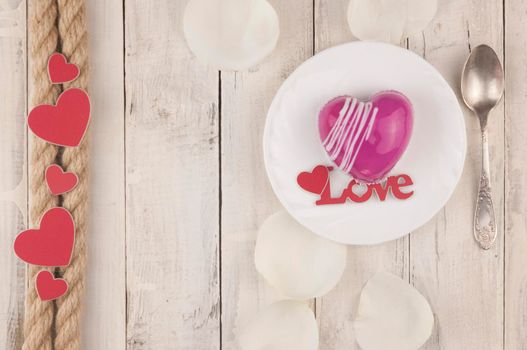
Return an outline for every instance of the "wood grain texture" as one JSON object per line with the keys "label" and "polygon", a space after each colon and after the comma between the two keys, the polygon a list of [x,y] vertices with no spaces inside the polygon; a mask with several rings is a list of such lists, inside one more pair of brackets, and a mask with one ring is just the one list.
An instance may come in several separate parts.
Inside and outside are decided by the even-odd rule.
{"label": "wood grain texture", "polygon": [[[350,246],[348,250],[348,266],[340,283],[331,292],[317,300],[316,314],[320,327],[320,350],[345,349],[360,349],[356,343],[352,322],[355,316],[362,287],[377,271],[388,271],[408,280],[408,238],[404,237],[395,241],[373,246]],[[346,15],[349,0],[317,0],[315,8],[315,41],[317,52],[330,47],[350,41],[354,39],[349,30]]]}
{"label": "wood grain texture", "polygon": [[312,0],[295,1],[277,0],[271,2],[279,14],[281,35],[277,47],[274,52],[256,67],[244,72],[221,72],[221,111],[222,175],[221,179],[222,187],[222,327],[223,349],[237,349],[236,335],[256,312],[280,297],[272,290],[258,274],[254,266],[254,246],[258,227],[271,214],[282,209],[272,191],[264,169],[262,145],[263,130],[268,108],[277,89],[285,79],[299,64],[312,55]]}
{"label": "wood grain texture", "polygon": [[25,121],[27,97],[26,90],[26,1],[16,1],[0,1],[0,66],[3,67],[0,82],[0,95],[1,99],[0,108],[0,161],[2,165],[0,175],[0,246],[3,250],[0,254],[0,275],[3,281],[0,285],[0,349],[15,349],[20,347],[22,343],[22,328],[25,282],[25,266],[14,254],[11,248],[15,237],[18,232],[26,228],[27,196],[26,167],[27,163],[26,152],[27,147]]}
{"label": "wood grain texture", "polygon": [[[257,229],[267,216],[281,209],[265,176],[261,141],[267,110],[278,87],[299,64],[316,52],[353,39],[346,21],[347,0],[269,0],[280,16],[281,34],[277,49],[258,66],[243,72],[220,72],[198,61],[187,47],[182,32],[182,15],[187,1],[95,0],[88,1],[90,26],[91,92],[93,105],[89,266],[82,346],[87,349],[130,349],[237,350],[236,334],[256,312],[280,297],[263,281],[254,268],[254,246]],[[496,49],[505,62],[507,86],[506,100],[493,112],[489,123],[492,178],[499,232],[497,247],[486,252],[479,249],[472,236],[472,223],[480,166],[479,126],[476,118],[463,106],[469,145],[463,177],[450,202],[433,220],[406,238],[373,247],[350,247],[347,269],[339,286],[313,304],[320,328],[320,350],[357,350],[352,324],[360,291],[366,280],[379,270],[390,271],[410,281],[430,302],[437,318],[434,333],[423,350],[527,350],[527,234],[525,214],[527,207],[526,119],[523,112],[527,105],[526,0],[440,0],[438,15],[427,29],[403,43],[438,68],[460,98],[459,83],[462,66],[472,47],[485,42]],[[0,65],[4,67],[0,87],[0,161],[5,171],[0,172],[0,247],[11,247],[15,234],[26,227],[27,194],[26,165],[26,44],[24,0],[0,0]],[[0,349],[18,349],[21,344],[21,321],[23,313],[24,266],[9,249],[0,254],[0,274],[9,281],[0,285]]]}
{"label": "wood grain texture", "polygon": [[525,30],[527,23],[527,0],[510,0],[505,2],[505,48],[506,84],[505,107],[505,159],[506,163],[505,174],[505,308],[505,342],[504,349],[511,350],[527,350],[527,268],[527,223],[526,219],[527,205],[527,159],[524,154],[527,147],[527,121],[525,113],[527,102],[527,36]]}
{"label": "wood grain texture", "polygon": [[219,232],[219,209],[218,72],[199,63],[187,48],[182,31],[182,18],[185,1],[158,1],[126,0],[125,5],[126,73],[126,183],[127,327],[127,345],[129,349],[157,349],[212,350],[220,348]]}
{"label": "wood grain texture", "polygon": [[84,324],[82,344],[84,349],[126,349],[125,232],[125,206],[124,139],[124,79],[123,56],[123,7],[121,1],[105,0],[92,0],[87,2],[88,10],[91,69],[90,86],[90,96],[92,107],[92,120],[90,124],[91,145],[90,204],[88,254],[88,265]]}
{"label": "wood grain texture", "polygon": [[445,0],[440,2],[438,12],[434,20],[421,35],[410,38],[410,49],[420,54],[439,70],[457,94],[465,115],[468,146],[464,172],[456,190],[449,202],[430,222],[411,235],[410,252],[411,282],[430,302],[435,313],[436,322],[433,334],[424,349],[470,349],[491,350],[503,348],[503,233],[504,133],[503,104],[493,111],[489,121],[491,176],[499,237],[495,247],[488,251],[480,250],[473,237],[473,216],[481,165],[481,150],[479,124],[477,119],[462,103],[459,88],[462,68],[471,48],[483,43],[491,45],[502,58],[503,30],[502,3],[498,1],[465,1]]}

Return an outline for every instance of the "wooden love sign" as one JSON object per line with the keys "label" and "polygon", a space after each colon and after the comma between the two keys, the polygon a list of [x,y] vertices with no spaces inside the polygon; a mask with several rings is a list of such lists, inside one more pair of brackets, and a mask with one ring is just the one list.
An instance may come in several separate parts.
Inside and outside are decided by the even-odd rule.
{"label": "wooden love sign", "polygon": [[359,203],[365,202],[371,199],[374,194],[381,201],[385,201],[389,193],[399,200],[404,200],[410,198],[415,192],[407,188],[414,184],[411,177],[405,174],[395,176],[391,176],[383,183],[368,184],[364,191],[364,186],[353,179],[349,182],[347,187],[343,189],[340,196],[336,197],[332,197],[331,190],[331,186],[329,173],[334,168],[320,165],[314,168],[311,172],[302,172],[297,177],[297,182],[301,188],[309,192],[320,195],[319,199],[314,203],[317,205],[342,204],[348,201]]}

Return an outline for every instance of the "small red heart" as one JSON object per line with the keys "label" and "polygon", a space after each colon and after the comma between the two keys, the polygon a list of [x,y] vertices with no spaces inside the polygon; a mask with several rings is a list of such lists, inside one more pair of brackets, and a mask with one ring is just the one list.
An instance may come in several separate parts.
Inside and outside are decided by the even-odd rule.
{"label": "small red heart", "polygon": [[65,172],[59,165],[53,164],[46,168],[45,175],[46,181],[52,195],[59,195],[67,192],[71,190],[76,186],[78,182],[78,178],[76,174],[72,172]]}
{"label": "small red heart", "polygon": [[329,178],[329,170],[326,166],[320,165],[314,168],[311,172],[303,172],[298,175],[297,179],[297,183],[305,190],[314,193],[318,194],[322,193],[328,182]]}
{"label": "small red heart", "polygon": [[66,57],[59,53],[55,53],[50,56],[48,63],[48,72],[50,80],[53,84],[58,84],[63,83],[70,82],[76,79],[79,75],[79,68],[75,64],[67,63]]}
{"label": "small red heart", "polygon": [[70,88],[62,93],[59,97],[55,106],[45,104],[34,107],[29,114],[28,119],[28,126],[35,135],[50,143],[66,147],[74,147],[79,145],[86,131],[90,117],[90,101],[88,95],[84,90],[76,88]]}
{"label": "small red heart", "polygon": [[14,249],[15,253],[21,260],[34,265],[53,267],[54,266],[68,266],[70,261],[74,244],[74,222],[71,215],[66,209],[59,207],[54,207],[45,212],[40,222],[40,228],[26,230],[20,233],[16,238],[14,244]]}
{"label": "small red heart", "polygon": [[37,294],[42,301],[47,301],[54,300],[64,295],[68,290],[68,283],[63,279],[59,278],[55,278],[51,272],[45,270],[41,270],[37,275],[35,283],[36,287]]}

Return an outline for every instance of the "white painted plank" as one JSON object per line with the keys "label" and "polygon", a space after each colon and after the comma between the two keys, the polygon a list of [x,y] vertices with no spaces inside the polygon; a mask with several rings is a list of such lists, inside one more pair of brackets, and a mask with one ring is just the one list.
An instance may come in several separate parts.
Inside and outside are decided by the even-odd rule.
{"label": "white painted plank", "polygon": [[90,83],[90,96],[92,104],[92,121],[90,125],[91,144],[90,205],[89,239],[88,243],[89,255],[86,289],[82,339],[83,349],[126,349],[126,301],[125,278],[125,225],[124,126],[123,15],[123,7],[121,1],[105,0],[87,1],[88,9],[91,72]]}
{"label": "white painted plank", "polygon": [[281,209],[267,179],[263,162],[262,137],[267,111],[274,95],[281,84],[294,69],[312,54],[312,1],[270,0],[280,18],[281,35],[275,51],[256,67],[244,72],[222,72],[222,132],[221,136],[222,148],[222,308],[222,329],[223,349],[229,350],[236,349],[236,334],[257,311],[279,298],[257,273],[254,264],[254,246],[258,227],[269,215]]}
{"label": "white painted plank", "polygon": [[26,110],[26,4],[24,0],[0,1],[0,64],[3,72],[0,81],[0,94],[2,103],[0,105],[0,161],[2,168],[0,175],[0,245],[3,251],[0,255],[0,271],[3,281],[0,285],[0,349],[15,349],[20,348],[22,341],[22,327],[25,284],[25,268],[23,263],[17,259],[11,248],[15,237],[18,232],[26,228],[25,215],[27,211],[27,185],[25,173],[26,157],[25,116]]}
{"label": "white painted plank", "polygon": [[527,19],[524,15],[527,11],[527,0],[510,0],[505,3],[506,19],[505,37],[506,77],[505,116],[505,156],[506,164],[505,243],[505,344],[504,349],[511,350],[527,350],[527,269],[527,223],[526,219],[527,205],[527,160],[525,153],[527,146],[527,122],[525,111],[527,107],[527,71],[526,67],[527,57],[527,34],[525,30],[527,26]]}
{"label": "white painted plank", "polygon": [[337,45],[356,40],[349,29],[348,22],[346,17],[349,1],[345,0],[339,0],[335,1],[327,0],[315,0],[314,18],[315,20],[315,43],[316,53],[336,45]]}
{"label": "white painted plank", "polygon": [[[357,308],[361,290],[366,281],[379,271],[388,271],[407,279],[408,275],[408,238],[406,237],[395,241],[373,246],[350,246],[348,252],[348,265],[342,280],[337,287],[325,296],[317,300],[317,317],[320,327],[321,337],[320,350],[344,349],[358,349],[352,324]],[[354,40],[347,23],[346,13],[349,2],[348,0],[317,0],[315,10],[315,28],[316,48],[318,52],[326,48]]]}
{"label": "white painted plank", "polygon": [[[492,114],[489,121],[491,173],[499,236],[496,246],[489,251],[480,250],[473,237],[473,215],[481,165],[481,151],[478,119],[464,107],[468,141],[468,149],[464,172],[456,191],[447,205],[434,219],[411,236],[411,281],[430,301],[436,316],[436,326],[432,337],[423,349],[443,349],[447,350],[468,349],[494,350],[503,348],[503,206],[504,164],[503,107],[499,106]],[[501,56],[503,40],[502,5],[500,1],[485,2],[445,0],[440,2],[437,16],[425,32],[410,39],[410,48],[422,55],[440,71],[459,96],[460,73],[470,48],[483,43],[491,45]]]}
{"label": "white painted plank", "polygon": [[193,57],[187,47],[183,35],[181,19],[186,1],[156,1],[126,0],[125,4],[126,72],[126,165],[127,282],[128,311],[127,340],[129,349],[173,349],[212,350],[220,348],[219,231],[218,72],[204,66]]}

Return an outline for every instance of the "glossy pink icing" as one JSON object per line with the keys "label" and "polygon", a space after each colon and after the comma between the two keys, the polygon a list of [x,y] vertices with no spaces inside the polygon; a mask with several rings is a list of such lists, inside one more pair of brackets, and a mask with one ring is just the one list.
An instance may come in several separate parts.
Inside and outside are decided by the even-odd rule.
{"label": "glossy pink icing", "polygon": [[409,99],[401,93],[394,91],[384,91],[373,95],[369,101],[363,101],[350,96],[340,96],[327,103],[320,112],[318,121],[320,138],[323,146],[331,160],[340,168],[349,174],[360,182],[369,183],[379,182],[385,179],[390,171],[400,159],[407,147],[411,136],[413,124],[413,110]]}

